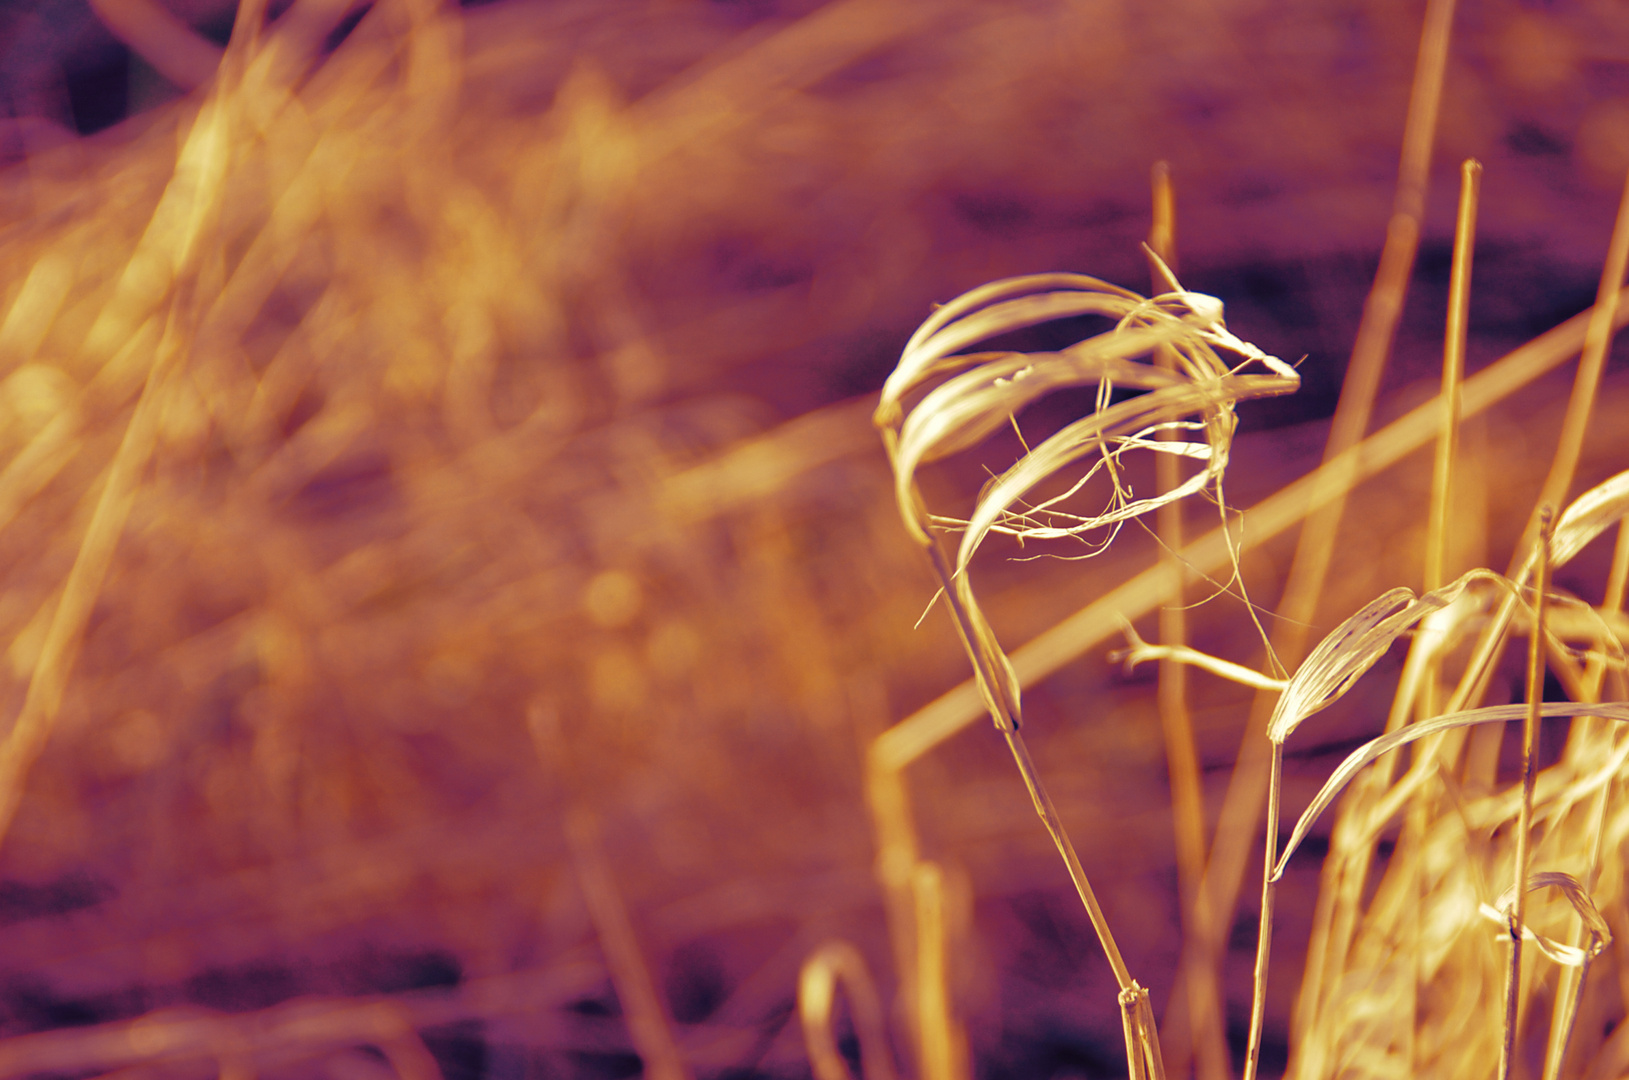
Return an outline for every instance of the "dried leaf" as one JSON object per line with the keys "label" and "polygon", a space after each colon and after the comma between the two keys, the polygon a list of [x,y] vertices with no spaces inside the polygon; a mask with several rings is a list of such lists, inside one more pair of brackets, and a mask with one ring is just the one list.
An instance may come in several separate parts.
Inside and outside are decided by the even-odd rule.
{"label": "dried leaf", "polygon": [[[1351,753],[1334,772],[1302,815],[1274,869],[1273,880],[1280,878],[1289,860],[1316,820],[1360,770],[1387,752],[1434,734],[1461,727],[1524,719],[1529,707],[1525,702],[1456,712],[1418,722],[1370,741]],[[1541,704],[1541,718],[1590,716],[1629,724],[1629,702],[1615,702],[1594,704],[1563,702]]]}

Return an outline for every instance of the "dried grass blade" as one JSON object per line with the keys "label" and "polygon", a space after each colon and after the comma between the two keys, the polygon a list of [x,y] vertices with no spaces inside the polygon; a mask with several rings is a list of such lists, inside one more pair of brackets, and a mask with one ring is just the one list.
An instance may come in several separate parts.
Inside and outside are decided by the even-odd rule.
{"label": "dried grass blade", "polygon": [[[1570,874],[1557,871],[1545,871],[1529,874],[1526,880],[1526,892],[1532,892],[1542,888],[1554,888],[1559,890],[1578,914],[1590,939],[1588,947],[1581,951],[1590,955],[1597,955],[1612,942],[1613,938],[1609,925],[1583,884]],[[1509,910],[1516,900],[1516,888],[1513,884],[1502,893],[1493,906],[1502,922],[1507,920]],[[1528,929],[1528,933],[1534,938],[1540,937]]]}
{"label": "dried grass blade", "polygon": [[897,480],[908,485],[918,466],[970,447],[1007,422],[1009,418],[1045,394],[1068,387],[1093,385],[1107,379],[1116,385],[1145,389],[1170,387],[1179,377],[1130,360],[1158,344],[1157,334],[1141,333],[1111,336],[1089,352],[1038,354],[978,354],[960,359],[983,361],[975,367],[954,377],[926,395],[899,427],[899,443],[895,465]]}
{"label": "dried grass blade", "polygon": [[1261,690],[1283,690],[1289,683],[1285,680],[1274,679],[1260,674],[1253,669],[1180,645],[1151,645],[1142,640],[1128,622],[1124,628],[1129,644],[1127,648],[1113,651],[1107,656],[1110,662],[1122,664],[1128,674],[1140,663],[1151,661],[1171,664],[1180,670],[1187,665],[1198,667],[1222,678]]}
{"label": "dried grass blade", "polygon": [[1553,567],[1560,567],[1569,562],[1586,546],[1609,527],[1623,520],[1629,513],[1629,470],[1614,476],[1583,493],[1568,506],[1555,525],[1549,545],[1549,557]]}
{"label": "dried grass blade", "polygon": [[929,378],[965,366],[966,357],[954,355],[976,344],[1002,334],[1059,319],[1091,315],[1120,319],[1135,308],[1135,300],[1116,294],[1081,291],[1065,291],[1021,295],[971,311],[946,324],[930,335],[912,339],[902,354],[901,363],[885,384],[881,400],[884,406],[898,402]]}
{"label": "dried grass blade", "polygon": [[1268,739],[1281,744],[1305,719],[1334,703],[1386,653],[1395,640],[1420,620],[1453,604],[1471,583],[1493,576],[1485,571],[1472,571],[1448,586],[1417,598],[1405,586],[1390,590],[1355,613],[1324,638],[1295,673],[1279,702],[1268,726]]}
{"label": "dried grass blade", "polygon": [[[1167,1014],[1167,1048],[1153,1041],[1156,1050],[1169,1049],[1173,1073],[1185,1076],[1191,1059],[1197,1080],[1227,1080],[1229,1072],[1216,957],[1195,946],[1213,937],[1201,894],[1207,843],[1201,772],[1187,699],[1187,667],[1173,658],[1165,658],[1159,668],[1158,705],[1167,758],[1183,937],[1182,978],[1187,995],[1173,994]],[[1187,649],[1186,589],[1187,571],[1178,554],[1185,542],[1182,503],[1173,501],[1156,510],[1156,531],[1162,550],[1161,561],[1180,581],[1172,600],[1159,609],[1159,635],[1164,649]],[[1161,160],[1152,168],[1152,221],[1147,245],[1154,293],[1180,290],[1176,275],[1176,198],[1169,164]],[[1182,487],[1181,459],[1168,451],[1155,457],[1156,492],[1162,495]],[[1155,364],[1163,370],[1177,371],[1182,360],[1174,348],[1164,345],[1155,351]],[[1181,437],[1175,428],[1165,428],[1156,437],[1169,448]],[[1208,446],[1197,448],[1208,456]]]}
{"label": "dried grass blade", "polygon": [[691,1080],[692,1075],[676,1043],[663,1001],[657,992],[621,892],[605,856],[598,818],[584,806],[569,811],[565,825],[577,876],[619,1000],[625,1012],[631,1039],[644,1065],[645,1075],[653,1080]]}
{"label": "dried grass blade", "polygon": [[[1284,868],[1319,816],[1362,769],[1386,753],[1426,737],[1454,729],[1489,723],[1502,723],[1525,718],[1528,706],[1524,703],[1459,711],[1420,721],[1370,741],[1351,753],[1336,769],[1314,798],[1298,822],[1274,870],[1275,879],[1282,875]],[[1571,702],[1542,703],[1539,712],[1542,718],[1566,718],[1589,716],[1629,724],[1629,702],[1612,702],[1591,704]]]}

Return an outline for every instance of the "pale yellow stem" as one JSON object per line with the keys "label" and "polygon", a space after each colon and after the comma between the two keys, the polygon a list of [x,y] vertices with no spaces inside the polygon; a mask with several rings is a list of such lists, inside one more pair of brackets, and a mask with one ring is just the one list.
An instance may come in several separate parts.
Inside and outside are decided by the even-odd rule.
{"label": "pale yellow stem", "polygon": [[1526,689],[1528,709],[1523,730],[1521,800],[1517,826],[1514,883],[1515,895],[1509,922],[1511,949],[1507,979],[1504,1035],[1499,1072],[1500,1080],[1509,1080],[1514,1065],[1521,984],[1523,934],[1525,921],[1532,805],[1537,766],[1537,745],[1543,690],[1544,656],[1544,620],[1550,577],[1549,551],[1553,512],[1550,506],[1540,508],[1536,547],[1537,555],[1534,579],[1534,616],[1530,642]]}
{"label": "pale yellow stem", "polygon": [[[1460,386],[1463,381],[1471,274],[1482,165],[1473,158],[1462,163],[1460,195],[1451,275],[1441,392],[1442,411],[1433,479],[1424,581],[1426,592],[1440,588],[1445,582],[1454,461],[1456,457],[1461,408]],[[1432,696],[1432,686],[1428,685],[1428,696]]]}
{"label": "pale yellow stem", "polygon": [[1606,259],[1599,282],[1596,303],[1592,309],[1579,364],[1554,457],[1536,505],[1514,559],[1524,558],[1538,529],[1538,518],[1544,506],[1563,507],[1572,484],[1616,323],[1616,316],[1626,272],[1629,268],[1629,173],[1625,184]]}
{"label": "pale yellow stem", "polygon": [[[1187,1031],[1167,1034],[1173,1073],[1185,1075],[1190,1055],[1195,1058],[1198,1080],[1228,1080],[1229,1068],[1219,985],[1219,957],[1203,945],[1214,938],[1201,894],[1206,848],[1202,782],[1187,701],[1187,671],[1177,652],[1160,655],[1158,705],[1167,756],[1183,938],[1182,976],[1186,987]],[[1184,540],[1181,501],[1160,504],[1155,516],[1164,567],[1179,580],[1175,594],[1159,610],[1160,648],[1183,650],[1186,642],[1185,570],[1178,555]],[[1177,268],[1175,198],[1169,165],[1163,161],[1155,164],[1152,176],[1153,214],[1148,246],[1172,272]],[[1176,489],[1182,483],[1180,458],[1173,454],[1156,454],[1156,491],[1160,494]],[[1170,349],[1164,347],[1154,354],[1157,365],[1174,370],[1178,364]],[[1153,268],[1154,294],[1164,291],[1164,274]],[[1177,431],[1161,431],[1162,442],[1181,439]]]}

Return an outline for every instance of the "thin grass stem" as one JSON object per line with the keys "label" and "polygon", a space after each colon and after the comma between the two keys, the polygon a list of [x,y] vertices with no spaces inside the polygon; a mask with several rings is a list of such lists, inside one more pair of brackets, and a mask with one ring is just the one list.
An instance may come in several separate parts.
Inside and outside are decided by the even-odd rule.
{"label": "thin grass stem", "polygon": [[[1171,272],[1175,273],[1179,269],[1176,253],[1176,227],[1175,194],[1169,162],[1162,160],[1155,163],[1151,171],[1152,217],[1148,245]],[[1152,294],[1156,295],[1166,291],[1164,277],[1156,266],[1153,272],[1154,276]]]}
{"label": "thin grass stem", "polygon": [[[914,1036],[917,1030],[917,934],[912,875],[919,858],[916,828],[903,772],[877,751],[881,740],[873,740],[866,756],[866,794],[877,845],[874,871],[883,894],[888,926],[899,985],[897,990],[902,1016]],[[909,1042],[914,1048],[921,1041],[914,1037]]]}
{"label": "thin grass stem", "polygon": [[[1462,165],[1444,344],[1444,356],[1440,396],[1441,418],[1434,465],[1423,578],[1424,589],[1429,592],[1442,587],[1446,580],[1453,493],[1453,473],[1457,457],[1471,277],[1482,165],[1474,159],[1467,159]],[[1418,1025],[1417,1009],[1423,976],[1418,947],[1410,951],[1416,958],[1411,970],[1407,1044],[1410,1074],[1418,1073],[1419,1040],[1413,1036]],[[1420,690],[1417,702],[1424,716],[1435,715],[1440,705],[1439,657],[1427,658],[1417,684]],[[1431,794],[1412,800],[1406,827],[1410,843],[1417,843],[1429,830]],[[1420,910],[1425,910],[1424,884],[1416,860],[1405,864]],[[1417,756],[1438,754],[1444,739],[1440,738],[1417,750]],[[1373,848],[1366,844],[1362,860],[1365,876]],[[1418,940],[1419,920],[1410,920],[1408,929]],[[1402,723],[1405,717],[1393,716],[1391,720]]]}
{"label": "thin grass stem", "polygon": [[[1515,576],[1524,552],[1532,550],[1543,507],[1561,505],[1573,481],[1610,342],[1617,326],[1624,278],[1629,268],[1629,175],[1624,190],[1598,287],[1596,304],[1589,309],[1578,369],[1550,469],[1521,543],[1517,547],[1506,576]],[[1483,697],[1515,608],[1515,598],[1507,597],[1476,643],[1472,658],[1446,710],[1454,712]]]}
{"label": "thin grass stem", "polygon": [[1119,998],[1128,1069],[1128,1080],[1148,1080],[1146,1065],[1142,1053],[1135,1010],[1135,997],[1122,991]]}
{"label": "thin grass stem", "polygon": [[[1206,842],[1201,775],[1188,707],[1186,666],[1174,657],[1162,658],[1159,665],[1158,704],[1170,781],[1174,842],[1184,946],[1182,962],[1187,993],[1187,1041],[1172,1049],[1172,1070],[1185,1075],[1192,1054],[1199,1080],[1227,1080],[1229,1069],[1220,997],[1217,955],[1202,946],[1213,937],[1201,891],[1206,853]],[[1156,529],[1164,564],[1178,580],[1174,595],[1159,610],[1159,635],[1162,648],[1183,649],[1187,638],[1185,596],[1188,573],[1178,554],[1185,542],[1181,501],[1162,504],[1156,511]],[[1152,169],[1153,212],[1148,246],[1171,273],[1177,269],[1175,191],[1168,162],[1160,161]],[[1155,455],[1156,491],[1160,495],[1178,488],[1182,483],[1180,459],[1172,453]],[[1178,359],[1169,347],[1156,350],[1155,363],[1169,370],[1179,370]],[[1164,267],[1151,266],[1154,294],[1166,291]],[[1181,441],[1181,432],[1167,430],[1159,432],[1160,441]]]}
{"label": "thin grass stem", "polygon": [[1055,807],[1038,774],[1020,732],[1015,729],[1007,729],[1002,731],[1036,811],[1066,865],[1070,877],[1085,908],[1122,993],[1137,987],[1127,968],[1093,890]]}
{"label": "thin grass stem", "polygon": [[1511,953],[1507,977],[1504,1028],[1499,1080],[1509,1080],[1514,1063],[1520,995],[1523,934],[1525,923],[1530,831],[1532,820],[1532,805],[1537,766],[1537,743],[1543,694],[1544,652],[1544,620],[1550,573],[1549,553],[1553,511],[1548,505],[1540,509],[1536,554],[1534,614],[1530,642],[1526,692],[1528,708],[1523,729],[1522,758],[1522,790],[1516,837],[1514,898],[1510,916]]}
{"label": "thin grass stem", "polygon": [[1629,518],[1625,518],[1619,525],[1613,561],[1609,573],[1602,603],[1604,609],[1615,612],[1622,612],[1624,608],[1626,586],[1629,582]]}
{"label": "thin grass stem", "polygon": [[912,878],[917,934],[917,1023],[919,1042],[919,1067],[923,1080],[960,1080],[962,1073],[956,1025],[952,1015],[945,936],[943,872],[935,862],[923,860],[915,866]]}
{"label": "thin grass stem", "polygon": [[[52,615],[40,655],[29,676],[23,705],[0,749],[0,846],[8,835],[30,771],[50,739],[78,651],[156,444],[167,384],[185,354],[189,332],[197,322],[196,294],[185,286],[196,274],[200,238],[214,222],[226,172],[229,123],[223,94],[218,93],[207,102],[187,134],[174,175],[163,194],[130,266],[147,257],[164,277],[159,286],[169,292],[163,332],[117,451],[105,472],[102,490]],[[112,318],[120,297],[115,295],[98,316],[98,324]]]}
{"label": "thin grass stem", "polygon": [[[931,563],[943,590],[968,655],[988,691],[988,702],[997,728],[1002,732],[1037,813],[1060,854],[1106,956],[1122,994],[1137,987],[1128,970],[1080,860],[1053,803],[1040,778],[1021,735],[1017,710],[1004,691],[1006,685],[981,643],[968,609],[961,603],[946,558],[935,542],[927,546]],[[930,990],[922,981],[919,937],[918,993],[925,996]],[[926,1046],[927,1033],[922,1034]]]}
{"label": "thin grass stem", "polygon": [[[1441,420],[1433,478],[1424,579],[1425,591],[1433,591],[1445,583],[1449,525],[1452,501],[1453,467],[1457,449],[1467,330],[1467,318],[1476,221],[1482,165],[1473,158],[1462,163],[1461,186],[1451,273],[1441,392]],[[1429,713],[1435,702],[1428,701],[1426,708]],[[1429,696],[1434,688],[1434,679],[1428,686]]]}
{"label": "thin grass stem", "polygon": [[1629,174],[1626,174],[1624,189],[1586,334],[1579,364],[1552,463],[1518,552],[1529,550],[1543,506],[1563,506],[1573,481],[1614,330],[1616,312],[1629,263]]}
{"label": "thin grass stem", "polygon": [[1261,906],[1253,981],[1249,1039],[1243,1074],[1244,1080],[1255,1080],[1258,1072],[1264,1019],[1276,884],[1272,871],[1277,860],[1276,846],[1282,775],[1282,743],[1271,739],[1270,746]]}
{"label": "thin grass stem", "polygon": [[[1543,1080],[1559,1080],[1577,1023],[1583,989],[1586,985],[1593,954],[1586,946],[1589,933],[1582,917],[1575,914],[1578,942],[1584,953],[1584,962],[1578,969],[1562,968],[1553,1011],[1549,1044],[1547,1048]],[[1592,813],[1592,841],[1587,874],[1583,878],[1584,889],[1592,894],[1600,878],[1613,784],[1608,782],[1597,792]],[[1602,605],[1603,612],[1622,612],[1625,582],[1629,575],[1629,520],[1620,522]],[[1598,701],[1607,666],[1602,660],[1592,660],[1585,672],[1583,691],[1588,696],[1580,699]],[[1586,732],[1592,734],[1605,723],[1585,721]]]}

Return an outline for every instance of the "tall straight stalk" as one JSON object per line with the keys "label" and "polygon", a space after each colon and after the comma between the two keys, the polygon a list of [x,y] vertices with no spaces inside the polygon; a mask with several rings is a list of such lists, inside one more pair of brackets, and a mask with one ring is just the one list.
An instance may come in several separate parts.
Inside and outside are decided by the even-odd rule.
{"label": "tall straight stalk", "polygon": [[[1187,700],[1187,665],[1172,659],[1162,659],[1159,664],[1158,705],[1168,764],[1181,919],[1184,929],[1182,966],[1186,991],[1188,1041],[1174,1047],[1171,1068],[1174,1074],[1185,1074],[1190,1054],[1195,1058],[1198,1080],[1227,1080],[1229,1073],[1214,951],[1205,947],[1212,937],[1201,890],[1206,850],[1202,781]],[[1159,612],[1159,639],[1163,646],[1183,646],[1186,642],[1186,567],[1179,554],[1185,540],[1180,500],[1160,505],[1155,515],[1162,560],[1179,583]],[[1148,246],[1172,271],[1176,270],[1175,195],[1168,163],[1161,160],[1152,168],[1152,219]],[[1155,455],[1156,489],[1160,495],[1181,486],[1180,457],[1163,453]],[[1155,363],[1174,371],[1178,362],[1169,348],[1155,352]],[[1153,294],[1164,290],[1164,276],[1158,266],[1152,268]],[[1181,432],[1161,431],[1159,441],[1180,441]]]}
{"label": "tall straight stalk", "polygon": [[[1461,385],[1464,373],[1471,277],[1482,165],[1476,159],[1466,159],[1461,165],[1461,181],[1450,280],[1441,383],[1441,417],[1435,459],[1423,575],[1423,590],[1431,593],[1446,583],[1455,466],[1462,409]],[[1421,984],[1426,981],[1420,949],[1409,950],[1415,959],[1410,987],[1408,1056],[1410,1072],[1419,1072],[1418,1011]],[[1440,654],[1424,670],[1420,694],[1421,716],[1438,716],[1442,694],[1439,674]],[[1411,800],[1405,832],[1410,842],[1416,842],[1428,832],[1429,796]],[[1413,880],[1413,890],[1423,898],[1424,883],[1417,860],[1400,864]],[[1448,740],[1445,736],[1428,739],[1416,752],[1418,757],[1438,754]],[[1417,936],[1420,928],[1415,921],[1409,928]]]}
{"label": "tall straight stalk", "polygon": [[1514,1061],[1519,1008],[1523,938],[1525,923],[1530,833],[1537,760],[1537,744],[1543,691],[1545,614],[1550,575],[1549,547],[1553,517],[1553,509],[1547,505],[1540,508],[1534,585],[1535,595],[1527,677],[1527,714],[1524,721],[1522,752],[1522,789],[1517,828],[1515,862],[1515,896],[1509,920],[1512,951],[1507,976],[1505,1022],[1499,1080],[1509,1080]]}
{"label": "tall straight stalk", "polygon": [[[1424,575],[1424,590],[1433,592],[1445,583],[1450,512],[1452,501],[1452,478],[1462,406],[1461,391],[1464,369],[1472,261],[1482,165],[1473,158],[1462,163],[1460,192],[1450,284],[1441,389],[1442,417],[1437,444]],[[1435,678],[1428,682],[1428,716],[1435,703]]]}
{"label": "tall straight stalk", "polygon": [[[1584,960],[1578,968],[1563,968],[1560,973],[1542,1080],[1559,1080],[1569,1044],[1577,1022],[1581,996],[1594,954],[1590,948],[1590,934],[1579,916],[1579,947],[1584,950]],[[1600,611],[1604,613],[1622,613],[1625,585],[1629,575],[1629,518],[1619,524],[1616,546]],[[1591,853],[1583,883],[1586,891],[1593,895],[1600,876],[1610,801],[1615,784],[1607,783],[1597,792],[1591,814],[1593,821]],[[1607,670],[1604,663],[1593,659],[1586,670],[1583,700],[1599,701],[1601,685]]]}
{"label": "tall straight stalk", "polygon": [[[1563,507],[1574,476],[1613,334],[1614,320],[1629,261],[1629,175],[1627,175],[1607,255],[1598,287],[1597,298],[1587,329],[1580,361],[1555,454],[1538,501],[1537,507]],[[1529,521],[1524,539],[1530,544],[1537,529],[1539,512],[1536,508],[1533,518]],[[1518,553],[1527,550],[1527,543],[1517,547]]]}
{"label": "tall straight stalk", "polygon": [[567,815],[566,832],[588,912],[598,936],[617,997],[625,1013],[632,1042],[644,1065],[645,1075],[653,1080],[691,1080],[692,1075],[674,1039],[671,1020],[657,991],[635,933],[628,910],[604,854],[598,819],[585,807],[578,807]]}
{"label": "tall straight stalk", "polygon": [[[1394,204],[1375,281],[1367,298],[1323,456],[1324,477],[1313,500],[1320,506],[1305,520],[1278,610],[1281,618],[1272,642],[1278,657],[1292,668],[1302,658],[1332,557],[1347,494],[1357,481],[1357,459],[1346,452],[1361,442],[1369,421],[1416,257],[1456,0],[1428,0],[1406,122]],[[1218,822],[1205,880],[1205,899],[1212,916],[1212,948],[1219,950],[1235,909],[1256,828],[1269,766],[1267,749],[1260,736],[1275,699],[1258,694]]]}
{"label": "tall straight stalk", "polygon": [[[1562,505],[1573,482],[1611,340],[1616,330],[1620,296],[1629,262],[1629,174],[1625,184],[1598,289],[1596,304],[1590,309],[1578,368],[1551,466],[1521,543],[1516,547],[1507,576],[1516,576],[1525,552],[1531,550],[1543,508]],[[1492,621],[1483,629],[1459,684],[1447,707],[1452,712],[1480,699],[1504,640],[1503,635],[1514,612],[1514,598],[1505,598]]]}

